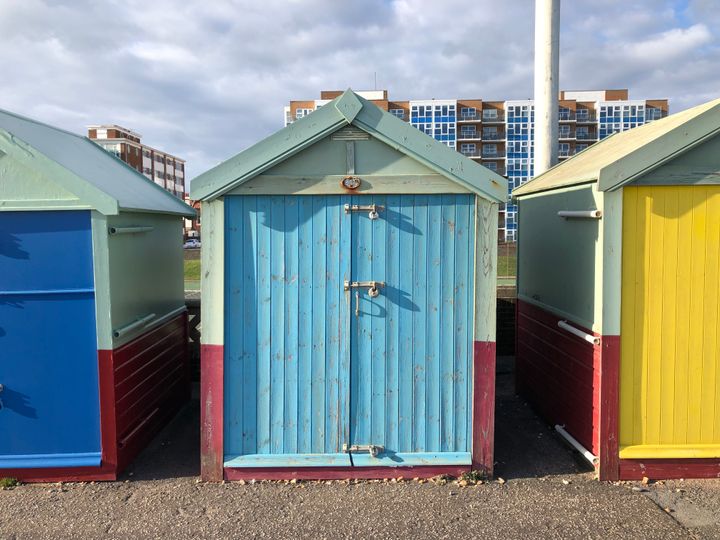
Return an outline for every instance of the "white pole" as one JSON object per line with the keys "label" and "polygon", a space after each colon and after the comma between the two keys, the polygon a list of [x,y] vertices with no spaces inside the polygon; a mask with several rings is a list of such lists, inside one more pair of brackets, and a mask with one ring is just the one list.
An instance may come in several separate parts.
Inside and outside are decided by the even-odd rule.
{"label": "white pole", "polygon": [[534,99],[535,110],[534,119],[534,176],[538,176],[558,162],[558,156],[559,56],[560,0],[536,0],[535,9],[535,54]]}

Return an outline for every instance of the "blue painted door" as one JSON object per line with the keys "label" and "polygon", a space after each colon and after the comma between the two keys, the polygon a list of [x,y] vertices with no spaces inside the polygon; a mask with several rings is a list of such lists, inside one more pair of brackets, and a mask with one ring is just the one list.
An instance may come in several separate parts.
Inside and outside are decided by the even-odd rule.
{"label": "blue painted door", "polygon": [[473,323],[474,195],[404,195],[400,196],[353,197],[353,205],[381,205],[377,219],[370,219],[368,212],[352,212],[352,281],[383,281],[376,297],[369,296],[367,288],[357,288],[352,291],[351,338],[351,445],[382,447],[376,457],[366,451],[352,452],[354,466],[470,464],[472,327]]}
{"label": "blue painted door", "polygon": [[65,467],[99,465],[101,454],[98,385],[98,369],[90,215],[88,211],[48,212],[0,212],[0,382],[3,386],[0,397],[0,477],[4,468]]}
{"label": "blue painted door", "polygon": [[[231,467],[280,466],[341,466],[443,464],[470,463],[472,296],[474,197],[470,195],[424,196],[405,195],[384,197],[316,196],[239,196],[226,198],[225,435],[225,465]],[[384,281],[377,297],[369,297],[366,288],[345,288],[345,282]],[[374,204],[382,206],[376,219],[370,219],[368,211],[346,211],[345,206]],[[354,445],[383,447],[377,457],[363,451],[344,452]]]}

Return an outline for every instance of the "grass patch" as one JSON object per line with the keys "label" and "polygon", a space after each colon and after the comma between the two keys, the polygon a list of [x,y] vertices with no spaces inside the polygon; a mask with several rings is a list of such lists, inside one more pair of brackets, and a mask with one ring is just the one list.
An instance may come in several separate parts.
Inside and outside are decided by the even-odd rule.
{"label": "grass patch", "polygon": [[501,253],[498,257],[498,276],[501,277],[516,276],[516,268],[517,258],[515,254],[511,255],[503,256]]}
{"label": "grass patch", "polygon": [[11,489],[18,486],[19,485],[19,481],[17,479],[13,478],[3,477],[4,478],[0,478],[0,489]]}
{"label": "grass patch", "polygon": [[184,260],[184,277],[186,281],[200,281],[200,271],[201,269],[200,264],[200,260]]}

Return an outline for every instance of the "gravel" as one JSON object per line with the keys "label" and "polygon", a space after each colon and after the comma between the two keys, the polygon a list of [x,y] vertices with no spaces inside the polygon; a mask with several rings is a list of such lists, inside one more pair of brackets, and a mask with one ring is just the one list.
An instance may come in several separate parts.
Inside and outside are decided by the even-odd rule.
{"label": "gravel", "polygon": [[225,538],[241,536],[251,538],[299,537],[304,538],[437,538],[460,537],[507,538],[720,538],[720,481],[657,483],[634,490],[638,483],[603,484],[594,479],[594,473],[552,433],[512,392],[512,374],[501,372],[498,389],[496,451],[498,457],[496,481],[464,487],[454,483],[406,481],[370,482],[227,483],[207,484],[198,479],[198,403],[193,401],[133,464],[120,481],[111,483],[26,485],[0,491],[0,539],[49,538]]}

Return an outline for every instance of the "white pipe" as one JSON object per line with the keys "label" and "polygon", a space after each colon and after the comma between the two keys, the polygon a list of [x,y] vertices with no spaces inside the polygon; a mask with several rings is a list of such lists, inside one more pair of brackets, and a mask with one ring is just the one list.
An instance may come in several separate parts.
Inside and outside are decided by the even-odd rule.
{"label": "white pipe", "polygon": [[110,235],[125,234],[132,234],[148,232],[154,230],[154,227],[150,226],[133,226],[129,227],[109,227],[108,231]]}
{"label": "white pipe", "polygon": [[534,121],[534,176],[540,175],[558,162],[559,129],[558,125],[559,105],[559,38],[560,16],[560,0],[535,0],[535,33],[534,44],[535,48],[534,103],[535,108]]}
{"label": "white pipe", "polygon": [[558,321],[557,325],[561,328],[576,336],[581,338],[590,343],[594,345],[600,345],[600,339],[590,334],[584,332],[568,324],[566,320],[562,320]]}
{"label": "white pipe", "polygon": [[573,211],[568,211],[558,211],[557,215],[564,218],[579,218],[600,219],[602,216],[602,210]]}
{"label": "white pipe", "polygon": [[131,323],[124,326],[113,331],[113,336],[116,338],[120,337],[139,327],[147,325],[150,321],[156,317],[157,314],[151,313]]}
{"label": "white pipe", "polygon": [[588,461],[591,465],[596,466],[598,459],[598,457],[593,454],[583,446],[571,435],[564,429],[564,426],[559,425],[555,425],[555,430],[572,446]]}

